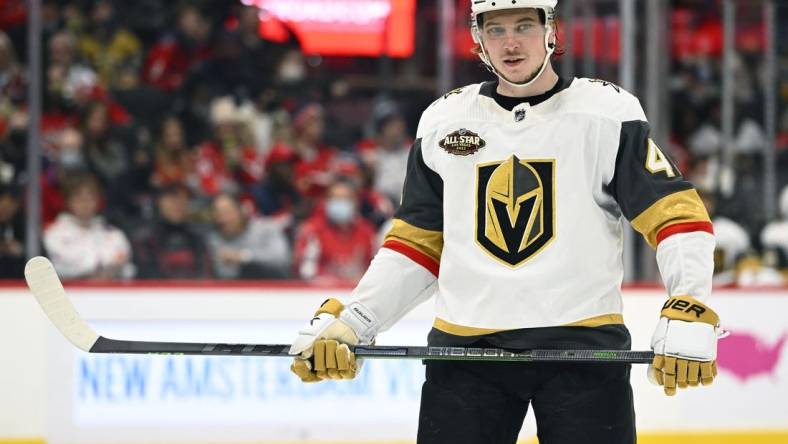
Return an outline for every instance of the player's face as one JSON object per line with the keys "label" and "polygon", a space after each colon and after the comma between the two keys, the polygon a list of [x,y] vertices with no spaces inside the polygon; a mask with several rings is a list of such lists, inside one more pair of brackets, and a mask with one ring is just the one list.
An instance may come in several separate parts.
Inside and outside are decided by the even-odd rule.
{"label": "player's face", "polygon": [[523,83],[532,80],[538,73],[543,63],[546,52],[544,45],[545,28],[540,21],[537,9],[514,9],[509,10],[489,12],[485,14],[481,31],[483,43],[490,60],[497,72],[507,80],[514,83]]}

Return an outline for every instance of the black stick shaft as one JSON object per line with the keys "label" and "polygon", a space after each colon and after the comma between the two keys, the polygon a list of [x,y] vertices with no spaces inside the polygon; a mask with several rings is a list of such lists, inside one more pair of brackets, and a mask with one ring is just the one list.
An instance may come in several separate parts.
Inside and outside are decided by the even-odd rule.
{"label": "black stick shaft", "polygon": [[[404,359],[515,362],[578,362],[601,363],[650,363],[655,355],[650,351],[610,350],[528,350],[515,352],[497,348],[433,347],[417,346],[351,346],[357,357],[376,359]],[[115,340],[100,336],[91,349],[91,353],[161,354],[174,355],[252,356],[293,357],[289,354],[290,344],[239,344],[158,342]]]}

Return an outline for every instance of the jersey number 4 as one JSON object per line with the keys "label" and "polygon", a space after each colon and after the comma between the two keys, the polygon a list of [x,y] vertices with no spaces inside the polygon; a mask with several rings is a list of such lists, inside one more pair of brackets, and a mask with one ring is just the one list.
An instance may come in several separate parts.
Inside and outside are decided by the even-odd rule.
{"label": "jersey number 4", "polygon": [[653,174],[661,172],[666,172],[667,177],[671,178],[676,176],[675,170],[669,159],[668,159],[650,137],[648,140],[648,148],[645,166],[647,170]]}

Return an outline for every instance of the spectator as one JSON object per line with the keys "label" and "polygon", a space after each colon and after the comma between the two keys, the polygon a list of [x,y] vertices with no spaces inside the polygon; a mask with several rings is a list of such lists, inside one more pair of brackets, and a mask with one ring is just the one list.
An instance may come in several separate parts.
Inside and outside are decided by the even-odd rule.
{"label": "spectator", "polygon": [[222,192],[238,192],[241,186],[248,186],[259,181],[263,175],[263,163],[254,147],[249,122],[251,114],[251,105],[238,106],[231,97],[221,97],[214,100],[211,106],[211,121],[213,128],[212,138],[197,147],[196,159],[201,191],[204,196],[213,196]]}
{"label": "spectator", "polygon": [[58,215],[54,223],[44,231],[44,247],[62,279],[97,279],[130,278],[134,274],[129,241],[121,231],[105,223],[102,217],[98,215],[100,200],[100,185],[94,176],[87,174],[73,174],[68,180],[64,187],[66,211]]}
{"label": "spectator", "polygon": [[24,76],[23,67],[18,63],[12,41],[4,32],[0,31],[0,111],[0,121],[2,121],[7,108],[13,106],[17,106],[23,103],[26,98],[26,81]]}
{"label": "spectator", "polygon": [[26,151],[28,115],[27,112],[21,109],[14,109],[7,117],[6,122],[0,116],[0,127],[5,126],[4,128],[0,128],[0,183],[9,183],[15,180],[20,172],[25,170],[26,164]]}
{"label": "spectator", "polygon": [[281,57],[283,50],[281,45],[276,45],[273,41],[265,40],[260,36],[260,9],[254,5],[240,5],[238,12],[238,30],[240,37],[240,45],[243,57],[248,59],[255,64],[255,71],[259,73],[262,77],[263,85],[266,87],[270,85],[273,69],[271,67],[275,66],[277,60]]}
{"label": "spectator", "polygon": [[252,130],[254,135],[255,145],[258,152],[265,158],[272,149],[277,146],[283,146],[292,151],[293,141],[293,131],[291,117],[289,112],[279,106],[277,97],[275,92],[269,90],[261,94],[255,103],[252,120]]}
{"label": "spectator", "polygon": [[138,37],[145,48],[152,47],[161,36],[162,30],[172,27],[175,13],[174,2],[162,2],[158,0],[136,0],[133,2],[122,2],[122,22],[130,29],[132,33]]}
{"label": "spectator", "polygon": [[288,277],[288,270],[290,263],[290,255],[289,248],[282,225],[278,220],[252,217],[250,210],[235,197],[229,194],[220,194],[213,199],[213,215],[216,229],[209,234],[208,241],[215,277],[222,279],[245,279],[249,278],[272,279],[280,279]]}
{"label": "spectator", "polygon": [[87,169],[87,159],[84,150],[84,138],[82,132],[74,128],[67,128],[59,134],[60,136],[57,141],[57,154],[55,158],[56,167],[60,169],[66,175],[71,172],[78,172]]}
{"label": "spectator", "polygon": [[63,30],[54,34],[49,41],[49,65],[47,69],[47,87],[50,99],[56,107],[70,109],[76,104],[82,104],[96,94],[96,89],[100,88],[97,75],[91,68],[77,63],[76,58],[77,43],[75,37],[70,33]]}
{"label": "spectator", "polygon": [[304,214],[303,210],[305,201],[295,185],[294,176],[294,169],[297,157],[293,151],[283,145],[278,145],[273,147],[266,160],[266,177],[258,184],[253,185],[250,191],[258,211],[265,216],[283,216],[292,215],[299,220]]}
{"label": "spectator", "polygon": [[0,279],[22,279],[26,256],[24,248],[25,236],[25,228],[24,217],[20,211],[20,204],[19,200],[20,192],[18,188],[0,184]]}
{"label": "spectator", "polygon": [[67,177],[73,174],[79,174],[87,170],[87,161],[84,153],[82,133],[75,128],[67,127],[60,132],[55,140],[56,150],[48,160],[53,161],[46,163],[40,179],[42,203],[42,221],[45,226],[53,222],[59,214],[65,210],[65,205],[62,190]]}
{"label": "spectator", "polygon": [[787,283],[788,281],[788,185],[782,189],[779,199],[779,205],[780,219],[769,223],[765,226],[760,235],[760,241],[765,251],[764,254],[767,264],[775,267],[783,271]]}
{"label": "spectator", "polygon": [[45,145],[56,146],[61,133],[69,128],[79,126],[80,110],[100,89],[97,77],[93,70],[75,62],[75,38],[71,33],[64,31],[56,31],[48,41],[49,52],[48,63],[45,73],[45,93],[43,99],[43,112],[41,118],[41,128],[42,140]]}
{"label": "spectator", "polygon": [[129,150],[125,142],[113,129],[109,117],[109,111],[107,106],[100,102],[93,102],[88,107],[83,117],[81,130],[84,137],[84,146],[86,158],[89,166],[102,182],[103,186],[111,186],[129,170],[130,162]]}
{"label": "spectator", "polygon": [[304,89],[309,87],[308,66],[304,55],[300,49],[296,48],[292,48],[287,50],[283,53],[276,66],[273,80],[275,87],[281,89],[287,96],[304,97]]}
{"label": "spectator", "polygon": [[688,179],[700,189],[702,189],[709,193],[715,193],[723,198],[731,195],[734,191],[736,180],[734,169],[722,164],[719,156],[696,156],[691,159],[687,175]]}
{"label": "spectator", "polygon": [[134,87],[138,84],[138,72],[141,64],[142,48],[139,39],[133,34],[118,24],[116,20],[113,3],[108,0],[99,0],[93,4],[90,14],[88,32],[82,35],[79,40],[79,48],[82,55],[97,71],[102,84],[109,89],[128,89]]}
{"label": "spectator", "polygon": [[17,61],[13,44],[11,40],[4,32],[0,31],[0,183],[9,183],[25,165],[25,134],[27,123],[27,114],[22,106],[26,98],[26,82],[24,77],[23,68]]}
{"label": "spectator", "polygon": [[294,137],[293,146],[298,158],[296,165],[296,183],[300,191],[309,197],[318,197],[322,195],[329,184],[333,182],[334,178],[331,168],[331,164],[338,150],[323,143],[323,139],[325,128],[325,117],[323,107],[317,103],[308,103],[295,111],[293,118]]}
{"label": "spectator", "polygon": [[[398,203],[409,140],[403,110],[428,99],[421,88],[406,81],[398,86],[396,96],[410,99],[400,110],[389,101],[375,107],[369,93],[375,89],[373,65],[354,57],[317,57],[300,50],[293,31],[285,28],[278,43],[260,37],[260,8],[240,2],[180,2],[96,0],[76,2],[44,0],[41,15],[45,48],[44,107],[41,128],[44,163],[41,177],[44,223],[51,223],[64,208],[61,183],[70,174],[89,168],[102,181],[108,204],[104,213],[110,222],[125,229],[124,221],[137,219],[141,201],[145,218],[154,218],[156,197],[135,192],[184,184],[193,192],[191,219],[209,220],[211,198],[223,191],[246,191],[252,195],[260,213],[297,226],[308,216],[329,185],[339,178],[354,182],[359,198],[358,213],[377,226]],[[687,168],[674,150],[674,158],[698,186],[715,190],[719,215],[742,226],[754,240],[764,222],[761,200],[747,198],[762,189],[761,164],[765,137],[760,97],[764,84],[758,39],[750,40],[745,16],[732,71],[735,79],[735,161],[723,166],[721,122],[722,26],[712,0],[679,1],[672,26],[674,51],[671,68],[672,142],[686,155]],[[11,0],[12,7],[0,8],[0,79],[0,183],[17,182],[26,165],[26,54],[24,1]],[[781,109],[778,118],[777,180],[780,188],[788,183],[788,111]],[[338,157],[338,150],[329,145],[342,148],[356,145],[361,171]],[[211,119],[211,104],[216,102],[229,111],[222,123]],[[323,109],[318,101],[295,107],[300,102],[330,95],[331,108]],[[362,123],[369,120],[369,139],[356,143]],[[399,81],[420,70],[416,63],[395,75]],[[767,247],[766,253],[784,264],[780,248]],[[163,124],[162,133],[151,142],[148,130]],[[787,97],[786,76],[778,76],[783,98]],[[330,83],[337,71],[354,74]],[[138,88],[117,90],[133,84],[137,75],[143,83]],[[111,98],[102,86],[113,88]]]}
{"label": "spectator", "polygon": [[177,117],[172,116],[165,119],[161,126],[159,138],[155,145],[154,151],[153,170],[150,177],[150,185],[155,188],[165,188],[172,185],[181,184],[186,186],[195,191],[198,189],[198,181],[196,171],[194,154],[186,143],[183,126]]}
{"label": "spectator", "polygon": [[[275,138],[275,125],[281,122],[283,115],[286,121],[289,125],[289,117],[285,111],[278,107],[276,94],[272,89],[267,89],[257,95],[252,111],[251,120],[251,129],[253,134],[255,149],[264,157],[266,157],[274,144]],[[280,122],[276,122],[278,118]]]}
{"label": "spectator", "polygon": [[210,48],[207,41],[211,31],[210,24],[205,18],[197,7],[190,5],[185,5],[177,13],[177,28],[175,34],[167,35],[149,50],[143,69],[143,79],[146,83],[165,91],[174,91],[181,87],[187,72],[194,64],[206,59],[210,56]]}
{"label": "spectator", "polygon": [[371,177],[365,173],[366,169],[362,168],[361,161],[354,156],[342,155],[338,155],[332,163],[332,170],[338,179],[350,182],[358,192],[358,210],[361,216],[371,223],[376,227],[380,227],[385,222],[393,217],[395,210],[393,203],[387,196],[373,188]]}
{"label": "spectator", "polygon": [[407,125],[404,117],[393,103],[383,101],[373,113],[373,125],[376,137],[358,145],[358,150],[365,167],[373,179],[373,188],[386,196],[393,202],[399,203],[405,176],[409,151],[412,142],[407,134]]}
{"label": "spectator", "polygon": [[26,13],[27,9],[24,0],[7,0],[2,3],[2,7],[0,7],[0,29],[9,29],[23,26],[26,22]]}
{"label": "spectator", "polygon": [[295,243],[295,265],[299,276],[304,279],[328,282],[335,281],[358,281],[368,266],[377,247],[375,228],[358,213],[358,193],[350,182],[340,181],[333,184],[327,191],[323,207],[302,224],[297,235]]}
{"label": "spectator", "polygon": [[211,56],[198,64],[190,71],[182,87],[182,93],[189,96],[197,94],[209,97],[218,97],[228,95],[245,99],[253,97],[255,91],[265,82],[265,71],[259,71],[258,61],[245,56],[242,46],[241,37],[237,32],[222,31],[216,38]]}
{"label": "spectator", "polygon": [[722,146],[722,132],[716,127],[708,122],[703,122],[695,128],[695,129],[688,137],[686,143],[688,143],[691,154],[698,157],[708,157],[713,156],[719,153]]}
{"label": "spectator", "polygon": [[713,224],[716,243],[714,254],[714,284],[719,285],[734,284],[737,279],[737,266],[750,252],[751,246],[749,236],[742,226],[733,220],[719,215],[717,211],[716,200],[712,194],[699,191]]}
{"label": "spectator", "polygon": [[139,278],[190,279],[208,277],[208,265],[206,248],[202,237],[189,222],[190,192],[184,185],[173,184],[166,187],[159,194],[157,200],[157,215],[153,222],[142,227],[134,237],[134,249]]}
{"label": "spectator", "polygon": [[133,141],[125,128],[111,124],[108,106],[101,102],[92,102],[85,111],[81,127],[84,140],[84,157],[89,170],[97,176],[111,206],[107,208],[107,215],[111,221],[119,223],[128,219],[138,212],[137,198],[146,191],[145,173],[150,167],[144,163],[149,162],[147,155],[141,159],[138,155],[144,152],[133,145]]}

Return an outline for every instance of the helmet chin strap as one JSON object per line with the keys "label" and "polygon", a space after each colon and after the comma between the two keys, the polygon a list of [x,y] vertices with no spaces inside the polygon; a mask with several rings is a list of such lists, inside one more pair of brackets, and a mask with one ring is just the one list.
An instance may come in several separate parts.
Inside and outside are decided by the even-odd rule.
{"label": "helmet chin strap", "polygon": [[500,79],[509,85],[515,88],[525,88],[537,81],[548,65],[549,60],[555,49],[555,45],[550,43],[549,38],[554,31],[551,25],[546,25],[547,32],[545,33],[544,44],[546,52],[545,57],[537,74],[530,80],[526,82],[513,82],[505,78],[494,66],[486,51],[483,41],[480,38],[479,42],[486,67]]}

